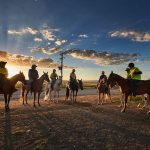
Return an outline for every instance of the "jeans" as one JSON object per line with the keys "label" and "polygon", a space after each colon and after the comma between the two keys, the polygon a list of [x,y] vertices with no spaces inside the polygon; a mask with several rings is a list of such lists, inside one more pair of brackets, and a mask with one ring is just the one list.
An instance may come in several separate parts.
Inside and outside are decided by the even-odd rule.
{"label": "jeans", "polygon": [[138,80],[131,79],[130,82],[131,80],[131,94],[132,96],[136,96],[136,93],[137,83],[140,81]]}

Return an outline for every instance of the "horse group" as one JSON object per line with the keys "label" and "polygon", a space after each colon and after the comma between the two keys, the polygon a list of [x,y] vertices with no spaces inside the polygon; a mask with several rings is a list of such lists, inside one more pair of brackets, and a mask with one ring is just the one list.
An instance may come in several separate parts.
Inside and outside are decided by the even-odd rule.
{"label": "horse group", "polygon": [[[9,79],[6,79],[3,81],[3,85],[1,85],[0,90],[0,94],[4,94],[5,106],[5,110],[7,111],[10,109],[9,106],[10,99],[14,92],[16,92],[15,86],[18,81],[22,82],[21,93],[22,104],[28,104],[27,95],[28,97],[29,92],[33,93],[34,95],[33,104],[34,108],[36,106],[35,102],[37,96],[37,100],[39,107],[40,105],[40,96],[43,89],[44,80],[45,81],[47,82],[45,86],[45,95],[44,100],[52,99],[51,98],[52,92],[54,92],[54,101],[55,103],[56,93],[57,93],[59,98],[59,92],[61,88],[62,82],[62,77],[60,77],[58,78],[52,88],[51,83],[51,82],[49,78],[48,71],[46,74],[44,71],[40,78],[35,81],[33,81],[32,85],[27,84],[29,81],[25,79],[25,77],[23,73],[21,71],[20,73],[14,76]],[[70,89],[69,87],[69,91],[71,91],[69,95],[70,95],[70,99],[72,100],[71,92],[72,94],[73,92],[73,99],[74,101],[74,93],[76,90],[76,96],[77,98],[77,95],[79,88],[82,89],[83,89],[83,85],[82,80],[78,80],[80,81],[78,85],[74,87],[76,88],[75,89],[71,87]],[[68,86],[67,86],[66,90],[68,93],[68,89],[67,91]],[[68,97],[65,100],[69,97],[67,93],[66,97]],[[57,102],[58,104],[58,100],[57,98]],[[76,101],[76,97],[75,99]]]}
{"label": "horse group", "polygon": [[[48,82],[47,83],[45,87],[45,95],[44,100],[47,100],[52,98],[52,92],[54,92],[54,96],[53,100],[57,102],[58,104],[58,97],[56,101],[56,94],[57,94],[59,98],[59,92],[61,88],[62,82],[62,77],[58,78],[52,88],[51,83],[51,82],[49,78],[48,73],[43,72],[43,74],[39,79],[34,82],[33,83],[31,88],[28,84],[25,84],[28,82],[25,78],[24,74],[21,71],[20,73],[16,75],[9,79],[4,79],[3,84],[0,88],[0,94],[4,94],[5,104],[5,110],[8,111],[9,109],[9,105],[10,99],[12,95],[15,91],[15,86],[18,81],[22,82],[22,89],[21,93],[22,103],[24,104],[28,104],[27,96],[29,92],[33,93],[34,95],[33,106],[35,107],[36,96],[37,96],[37,100],[39,107],[40,105],[40,100],[39,102],[41,91],[42,93],[43,85],[44,81]],[[122,98],[124,101],[123,107],[121,111],[121,112],[125,112],[127,105],[127,100],[131,93],[131,84],[129,79],[126,79],[116,74],[112,73],[111,72],[108,79],[107,84],[103,85],[102,86],[100,82],[98,86],[97,85],[98,95],[98,104],[103,104],[105,95],[106,97],[105,101],[107,100],[109,95],[109,98],[112,103],[111,99],[110,88],[111,88],[117,84],[120,88],[122,93]],[[78,80],[75,82],[68,82],[66,86],[66,96],[65,100],[69,100],[69,97],[72,102],[76,102],[77,98],[78,91],[79,89],[83,90],[83,84],[82,80]],[[140,80],[142,81],[138,82],[136,90],[136,94],[139,95],[148,94],[150,97],[150,80]],[[101,94],[103,95],[101,99]],[[150,111],[147,113],[150,114]]]}

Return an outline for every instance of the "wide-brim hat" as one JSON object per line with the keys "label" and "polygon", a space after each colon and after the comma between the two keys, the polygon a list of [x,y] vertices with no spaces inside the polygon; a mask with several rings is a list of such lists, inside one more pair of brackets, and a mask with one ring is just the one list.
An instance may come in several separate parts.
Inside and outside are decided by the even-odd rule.
{"label": "wide-brim hat", "polygon": [[36,68],[38,66],[34,64],[33,63],[32,68]]}
{"label": "wide-brim hat", "polygon": [[7,62],[1,61],[0,60],[0,64],[5,65],[7,64]]}

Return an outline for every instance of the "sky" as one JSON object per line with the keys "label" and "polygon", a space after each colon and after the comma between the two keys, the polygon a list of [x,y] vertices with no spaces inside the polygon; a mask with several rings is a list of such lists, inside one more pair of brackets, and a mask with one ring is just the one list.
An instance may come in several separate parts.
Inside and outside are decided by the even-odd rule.
{"label": "sky", "polygon": [[[31,66],[34,63],[38,65],[38,69],[40,74],[44,71],[51,73],[53,68],[58,68],[60,61],[59,53],[64,52],[65,56],[64,63],[64,79],[69,79],[69,75],[73,67],[76,69],[77,78],[85,80],[98,80],[99,76],[104,69],[107,75],[113,70],[116,73],[126,77],[126,73],[125,70],[129,62],[134,62],[137,67],[143,72],[142,77],[144,79],[150,79],[150,67],[149,69],[150,61],[150,8],[149,10],[150,0],[4,0],[0,0],[0,59],[8,62],[7,66],[9,70],[9,76],[16,74],[19,70],[23,71],[27,75],[28,70]],[[59,70],[56,71],[60,74]]]}

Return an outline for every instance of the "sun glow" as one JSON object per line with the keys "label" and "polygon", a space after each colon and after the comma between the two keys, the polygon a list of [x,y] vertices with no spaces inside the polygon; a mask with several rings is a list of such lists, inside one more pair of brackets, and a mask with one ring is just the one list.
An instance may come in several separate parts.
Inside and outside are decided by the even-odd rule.
{"label": "sun glow", "polygon": [[9,78],[15,75],[16,73],[17,75],[20,71],[18,67],[16,66],[12,66],[9,65],[5,67],[8,69],[8,78]]}

